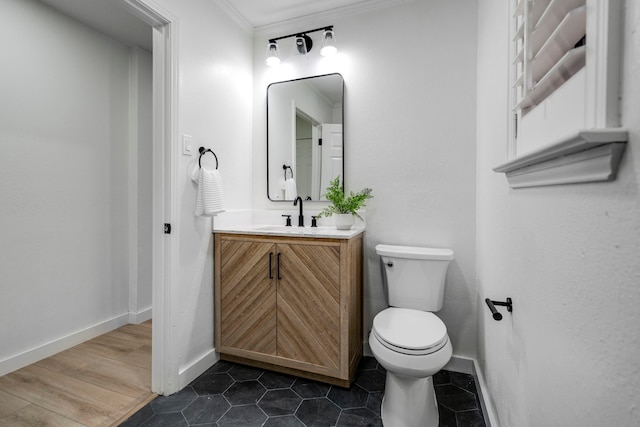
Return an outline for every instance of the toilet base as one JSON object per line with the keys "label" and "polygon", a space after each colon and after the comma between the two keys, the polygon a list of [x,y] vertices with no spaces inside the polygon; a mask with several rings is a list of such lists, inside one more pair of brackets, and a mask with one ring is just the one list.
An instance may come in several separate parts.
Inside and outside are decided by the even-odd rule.
{"label": "toilet base", "polygon": [[438,427],[439,421],[439,416],[433,383],[433,377],[417,378],[400,377],[387,371],[386,376],[385,394],[381,406],[381,416],[384,427]]}

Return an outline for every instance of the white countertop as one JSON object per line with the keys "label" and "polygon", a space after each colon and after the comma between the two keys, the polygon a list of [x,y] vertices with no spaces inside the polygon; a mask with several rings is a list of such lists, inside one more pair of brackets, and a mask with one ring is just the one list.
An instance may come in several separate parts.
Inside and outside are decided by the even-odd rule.
{"label": "white countertop", "polygon": [[247,234],[292,237],[335,238],[342,239],[350,239],[364,232],[366,228],[354,226],[349,230],[339,230],[332,226],[306,227],[302,227],[292,226],[288,227],[279,225],[249,224],[245,225],[232,225],[214,226],[213,231],[215,233]]}

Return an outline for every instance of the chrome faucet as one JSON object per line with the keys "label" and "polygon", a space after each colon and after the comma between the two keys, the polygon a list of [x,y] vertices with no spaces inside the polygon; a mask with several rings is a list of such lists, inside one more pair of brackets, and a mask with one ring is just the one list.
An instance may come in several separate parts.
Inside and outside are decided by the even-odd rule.
{"label": "chrome faucet", "polygon": [[300,227],[304,227],[304,223],[303,206],[303,201],[302,199],[299,195],[294,201],[294,206],[297,206],[298,200],[300,203],[299,209],[298,226]]}

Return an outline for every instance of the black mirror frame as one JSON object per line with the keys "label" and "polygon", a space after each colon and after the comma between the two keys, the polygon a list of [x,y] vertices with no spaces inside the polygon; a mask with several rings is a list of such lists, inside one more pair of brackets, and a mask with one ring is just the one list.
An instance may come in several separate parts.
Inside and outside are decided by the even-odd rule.
{"label": "black mirror frame", "polygon": [[[345,84],[344,77],[339,73],[329,73],[327,74],[317,75],[295,79],[270,83],[267,87],[266,110],[266,138],[267,146],[266,155],[267,169],[266,167],[267,177],[266,183],[267,189],[267,197],[269,201],[276,202],[293,202],[290,200],[277,200],[271,199],[269,192],[269,112],[269,89],[272,85],[306,80],[320,77],[333,76],[340,76],[342,79],[342,115],[343,137],[343,157],[341,178],[343,191],[344,191],[346,179],[345,178],[345,140],[346,142],[344,127],[345,129]],[[309,202],[327,202],[322,200],[309,200]]]}

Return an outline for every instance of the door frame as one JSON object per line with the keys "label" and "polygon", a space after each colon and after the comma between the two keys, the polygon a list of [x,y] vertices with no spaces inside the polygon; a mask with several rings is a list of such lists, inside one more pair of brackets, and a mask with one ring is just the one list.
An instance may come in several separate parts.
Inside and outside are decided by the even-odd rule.
{"label": "door frame", "polygon": [[164,225],[172,223],[172,219],[178,218],[176,194],[177,183],[176,168],[177,155],[171,147],[177,147],[178,99],[178,58],[177,19],[150,0],[121,0],[130,12],[151,26],[153,33],[153,79],[153,146],[151,155],[152,161],[152,315],[153,320],[152,337],[152,391],[159,394],[167,395],[178,391],[179,363],[179,339],[176,329],[178,318],[178,289],[174,284],[178,283],[178,251],[176,227],[173,233],[165,234]]}

